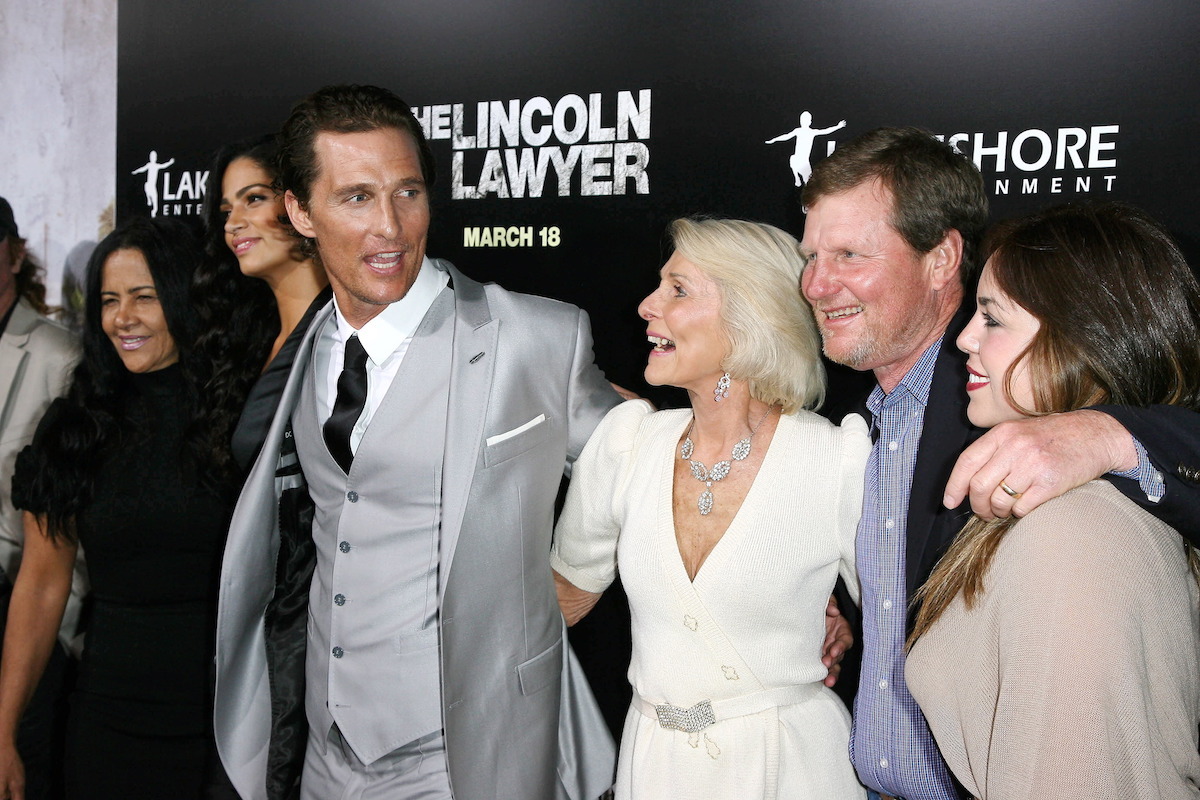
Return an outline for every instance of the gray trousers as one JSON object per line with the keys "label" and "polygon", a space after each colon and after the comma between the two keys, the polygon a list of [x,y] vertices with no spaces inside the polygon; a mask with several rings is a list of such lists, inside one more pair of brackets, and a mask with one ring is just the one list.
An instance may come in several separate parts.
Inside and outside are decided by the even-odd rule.
{"label": "gray trousers", "polygon": [[310,733],[306,752],[301,785],[301,800],[451,800],[443,732],[439,731],[400,747],[368,765],[363,763],[344,740],[335,724],[328,732],[324,754],[316,742],[318,734]]}

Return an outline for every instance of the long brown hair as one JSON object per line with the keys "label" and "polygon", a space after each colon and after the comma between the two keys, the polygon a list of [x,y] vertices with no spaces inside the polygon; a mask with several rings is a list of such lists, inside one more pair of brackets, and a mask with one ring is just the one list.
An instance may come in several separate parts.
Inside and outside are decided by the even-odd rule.
{"label": "long brown hair", "polygon": [[[1060,206],[1000,224],[987,236],[988,267],[1001,290],[1039,321],[1041,328],[1006,372],[1003,386],[1010,400],[1013,372],[1026,358],[1033,385],[1034,408],[1020,410],[1032,416],[1074,410],[1103,403],[1137,406],[1172,404],[1200,410],[1200,284],[1167,231],[1144,212],[1122,203]],[[958,535],[912,602],[920,605],[909,646],[937,619],[960,593],[969,609],[984,589],[983,577],[1002,539],[1016,521],[1011,518],[988,521],[974,516]],[[1200,561],[1194,548],[1187,548],[1193,574],[1200,576]]]}

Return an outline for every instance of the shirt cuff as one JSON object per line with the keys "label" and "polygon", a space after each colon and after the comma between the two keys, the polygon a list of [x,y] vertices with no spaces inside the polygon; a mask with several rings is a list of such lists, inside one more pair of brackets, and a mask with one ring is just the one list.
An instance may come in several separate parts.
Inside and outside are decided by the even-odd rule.
{"label": "shirt cuff", "polygon": [[1162,474],[1152,464],[1145,448],[1135,437],[1133,440],[1138,460],[1137,466],[1129,470],[1110,472],[1114,476],[1136,480],[1149,502],[1159,503],[1165,494],[1165,486]]}

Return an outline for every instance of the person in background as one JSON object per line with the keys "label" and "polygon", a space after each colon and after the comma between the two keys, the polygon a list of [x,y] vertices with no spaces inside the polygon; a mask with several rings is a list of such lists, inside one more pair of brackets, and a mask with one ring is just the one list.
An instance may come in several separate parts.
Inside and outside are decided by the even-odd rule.
{"label": "person in background", "polygon": [[216,466],[228,461],[226,443],[214,435],[221,422],[204,392],[210,370],[195,357],[196,322],[188,291],[201,256],[199,245],[182,222],[135,218],[102,240],[88,264],[83,354],[66,395],[50,405],[30,444],[18,457],[13,484],[13,503],[24,510],[25,557],[15,583],[0,667],[0,796],[22,799],[24,774],[14,742],[17,721],[46,664],[69,593],[72,567],[78,547],[87,549],[93,608],[68,727],[66,757],[66,792],[73,798],[198,798],[212,757],[210,668],[217,575],[232,497],[232,474]]}
{"label": "person in background", "polygon": [[805,799],[866,797],[847,755],[850,714],[824,682],[829,671],[822,661],[827,601],[839,574],[854,588],[854,534],[861,508],[863,469],[870,444],[863,418],[850,414],[839,428],[809,410],[819,404],[826,388],[815,325],[796,289],[802,265],[795,238],[772,226],[738,220],[684,219],[671,224],[674,252],[661,270],[659,286],[638,307],[652,347],[645,373],[648,383],[686,388],[692,408],[655,412],[645,400],[629,400],[608,414],[588,443],[574,471],[551,557],[564,616],[571,625],[588,612],[619,571],[631,607],[633,652],[628,676],[635,692],[621,739],[616,795],[619,800],[677,797]]}
{"label": "person in background", "polygon": [[210,172],[214,186],[220,189],[207,197],[204,209],[207,261],[197,274],[194,290],[203,329],[197,348],[219,366],[215,369],[211,391],[214,401],[232,406],[244,399],[244,408],[229,408],[236,425],[228,432],[233,456],[241,472],[247,472],[263,442],[300,343],[318,309],[327,304],[331,295],[325,272],[313,256],[304,252],[301,238],[289,224],[280,191],[275,187],[277,148],[273,134],[226,145],[216,154]]}
{"label": "person in background", "polygon": [[[970,519],[916,596],[920,604],[906,670],[907,681],[954,775],[973,796],[985,800],[1032,800],[1059,796],[1145,800],[1200,798],[1200,596],[1197,552],[1172,528],[1152,516],[1104,481],[1093,481],[1043,504],[1022,518]],[[968,358],[964,375],[971,423],[985,429],[1007,420],[1065,412],[1104,402],[1140,406],[1165,404],[1200,410],[1200,285],[1168,233],[1147,215],[1126,205],[1061,206],[1002,224],[993,232],[977,294],[977,310],[956,341]]]}
{"label": "person in background", "polygon": [[[12,476],[17,453],[31,442],[35,428],[53,399],[65,392],[71,368],[78,358],[78,343],[66,328],[47,318],[50,313],[40,267],[27,250],[8,200],[0,196],[0,391],[4,392],[0,410],[0,637],[1,641],[13,584],[21,563],[25,536],[20,511],[13,506],[11,495]],[[45,674],[28,705],[20,725],[17,746],[26,763],[29,798],[46,797],[54,780],[58,752],[56,730],[60,699],[65,691],[64,676],[68,652],[77,655],[80,606],[86,590],[85,571],[80,557],[72,576],[71,591],[59,631],[59,645],[52,648]]]}

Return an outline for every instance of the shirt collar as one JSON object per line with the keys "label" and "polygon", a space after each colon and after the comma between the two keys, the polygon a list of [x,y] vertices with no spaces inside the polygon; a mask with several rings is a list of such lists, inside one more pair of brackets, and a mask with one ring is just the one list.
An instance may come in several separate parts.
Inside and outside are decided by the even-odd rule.
{"label": "shirt collar", "polygon": [[890,393],[886,393],[877,384],[868,399],[867,406],[873,415],[877,415],[885,405],[891,405],[906,397],[916,400],[923,406],[927,406],[929,397],[934,367],[944,339],[944,333],[923,353],[921,357],[905,375],[897,386]]}
{"label": "shirt collar", "polygon": [[343,343],[356,333],[373,364],[380,365],[398,349],[405,340],[411,338],[436,298],[449,281],[449,273],[438,269],[425,257],[414,282],[403,298],[388,305],[378,314],[357,330],[346,321],[337,307],[336,295],[334,300],[336,315],[338,341]]}

